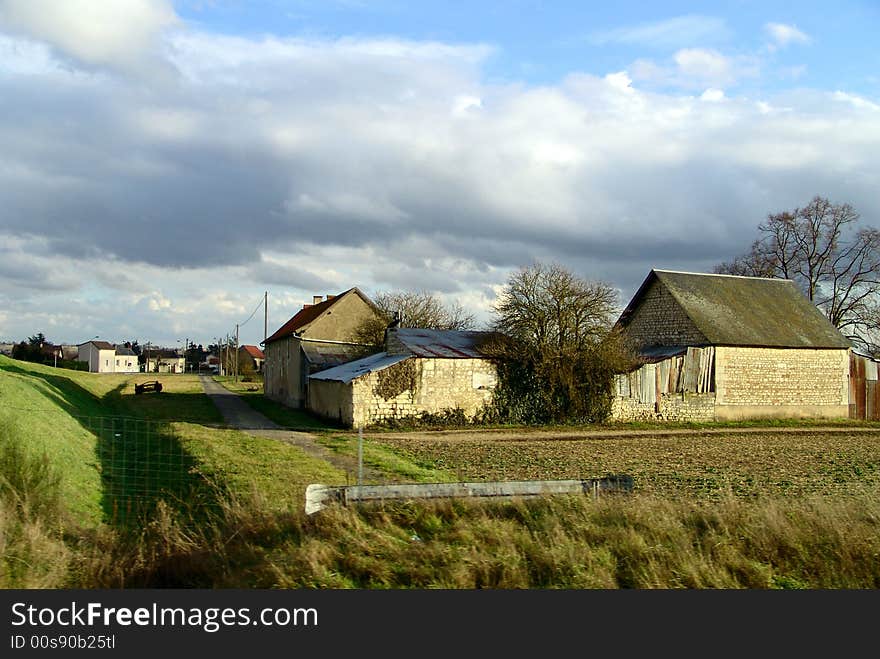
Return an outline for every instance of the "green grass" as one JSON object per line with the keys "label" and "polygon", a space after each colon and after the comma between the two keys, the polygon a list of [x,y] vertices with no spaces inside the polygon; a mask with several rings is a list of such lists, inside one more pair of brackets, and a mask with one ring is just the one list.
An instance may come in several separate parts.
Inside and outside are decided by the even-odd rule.
{"label": "green grass", "polygon": [[[69,413],[70,403],[66,395],[41,378],[0,370],[0,425],[4,430],[4,443],[16,441],[34,458],[47,455],[54,467],[64,474],[60,485],[63,502],[79,523],[92,525],[99,523],[102,517],[101,477],[96,438]],[[84,407],[93,410],[99,409],[85,394],[83,398]]]}
{"label": "green grass", "polygon": [[[572,477],[631,471],[643,487],[633,496],[564,497],[508,502],[492,501],[400,502],[346,509],[334,506],[310,518],[303,515],[302,498],[308,482],[345,483],[346,474],[288,444],[201,425],[216,417],[200,401],[209,402],[192,376],[169,376],[167,394],[135,396],[132,389],[139,376],[100,376],[0,359],[0,442],[13,450],[0,454],[0,470],[8,479],[0,509],[0,587],[415,588],[880,588],[880,448],[875,434],[717,435],[580,440],[493,441],[493,433],[453,439],[429,435],[415,441],[388,433],[364,439],[366,463],[398,479],[424,481],[508,477]],[[155,504],[135,525],[103,526],[110,484],[104,468],[108,451],[123,450],[126,464],[139,465],[147,444],[172,441],[181,463],[164,465],[181,479],[175,505]],[[356,433],[320,432],[320,443],[347,456],[356,453]],[[117,415],[134,420],[106,421],[95,437],[83,419]],[[156,418],[161,432],[139,436],[137,423]],[[125,477],[141,478],[138,465]],[[66,509],[79,521],[68,525]]]}
{"label": "green grass", "polygon": [[[394,482],[447,482],[460,480],[455,472],[436,468],[426,462],[420,463],[411,457],[375,441],[364,440],[363,459],[364,464],[382,473],[387,480]],[[317,438],[318,443],[340,454],[357,457],[357,436],[341,434],[325,434]]]}
{"label": "green grass", "polygon": [[246,500],[254,496],[265,501],[270,510],[303,509],[305,487],[310,483],[345,484],[345,474],[323,461],[310,457],[298,447],[282,443],[276,440],[253,436],[234,430],[218,430],[192,424],[174,424],[173,428],[185,448],[196,459],[198,472],[211,481],[219,484],[236,498]]}

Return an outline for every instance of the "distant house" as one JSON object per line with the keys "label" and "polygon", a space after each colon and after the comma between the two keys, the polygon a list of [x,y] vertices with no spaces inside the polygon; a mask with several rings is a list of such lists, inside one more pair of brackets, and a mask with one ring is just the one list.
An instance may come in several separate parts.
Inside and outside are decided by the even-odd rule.
{"label": "distant house", "polygon": [[[129,373],[138,372],[139,368],[137,356],[129,349],[121,346],[116,346],[105,341],[93,340],[77,345],[77,359],[88,363],[88,371],[99,373]],[[59,352],[63,348],[59,346]]]}
{"label": "distant house", "polygon": [[252,345],[241,345],[238,350],[239,358],[239,364],[241,365],[246,363],[251,367],[253,371],[261,372],[265,358],[263,351],[259,347]]}
{"label": "distant house", "polygon": [[652,270],[617,321],[624,337],[639,358],[640,366],[630,373],[616,376],[612,417],[619,419],[660,419],[694,421],[797,417],[846,418],[849,412],[849,384],[850,343],[790,280]]}
{"label": "distant house", "polygon": [[145,348],[142,353],[141,357],[144,363],[144,371],[150,373],[183,373],[185,368],[185,357],[175,349],[157,348]]}
{"label": "distant house", "polygon": [[479,345],[489,335],[485,332],[390,328],[386,332],[385,351],[310,375],[308,406],[311,411],[350,427],[367,425],[384,420],[428,413],[440,414],[452,410],[461,410],[466,417],[472,417],[491,399],[497,376],[495,365],[479,351]]}
{"label": "distant house", "polygon": [[306,406],[309,374],[362,357],[371,348],[356,341],[356,331],[366,321],[383,318],[381,312],[367,296],[355,287],[337,295],[313,296],[313,304],[307,304],[264,342],[265,361],[263,371],[265,396],[294,408],[302,408]]}

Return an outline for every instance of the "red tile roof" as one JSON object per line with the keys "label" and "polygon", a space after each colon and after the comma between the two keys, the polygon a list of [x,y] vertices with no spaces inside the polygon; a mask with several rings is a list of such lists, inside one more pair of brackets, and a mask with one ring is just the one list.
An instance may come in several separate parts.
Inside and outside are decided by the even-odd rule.
{"label": "red tile roof", "polygon": [[241,348],[247,352],[252,358],[263,360],[265,357],[263,351],[256,346],[252,345],[242,345]]}

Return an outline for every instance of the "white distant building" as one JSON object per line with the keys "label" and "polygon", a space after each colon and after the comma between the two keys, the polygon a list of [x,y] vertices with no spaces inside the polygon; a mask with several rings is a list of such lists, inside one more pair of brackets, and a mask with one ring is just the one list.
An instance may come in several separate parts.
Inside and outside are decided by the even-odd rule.
{"label": "white distant building", "polygon": [[78,360],[88,363],[90,372],[103,373],[135,373],[139,371],[138,359],[134,352],[128,348],[115,346],[105,341],[92,340],[78,345]]}

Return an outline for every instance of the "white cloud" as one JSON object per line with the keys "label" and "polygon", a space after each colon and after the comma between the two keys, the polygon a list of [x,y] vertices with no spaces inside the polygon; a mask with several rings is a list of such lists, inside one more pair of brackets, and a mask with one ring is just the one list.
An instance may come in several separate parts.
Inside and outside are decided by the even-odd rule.
{"label": "white cloud", "polygon": [[755,77],[760,73],[760,63],[756,58],[749,56],[740,56],[730,57],[712,49],[694,48],[676,50],[668,64],[659,64],[651,60],[640,59],[634,62],[629,68],[635,80],[663,86],[676,87],[694,90],[709,86],[721,88],[737,84],[741,79]]}
{"label": "white cloud", "polygon": [[778,23],[768,23],[763,26],[765,31],[772,41],[771,46],[775,48],[783,48],[792,44],[810,44],[811,38],[806,34],[793,25]]}
{"label": "white cloud", "polygon": [[594,33],[589,40],[600,45],[610,43],[635,44],[663,47],[677,47],[721,40],[727,38],[729,32],[723,19],[715,17],[696,15],[686,15],[660,21],[618,28],[607,31]]}
{"label": "white cloud", "polygon": [[705,80],[725,80],[730,78],[732,73],[732,65],[728,58],[715,51],[700,49],[684,49],[676,52],[673,58],[681,74],[688,77]]}
{"label": "white cloud", "polygon": [[719,89],[714,88],[710,88],[705,90],[701,96],[701,100],[709,102],[717,102],[721,101],[725,99],[725,95],[724,91]]}
{"label": "white cloud", "polygon": [[78,0],[0,0],[0,28],[16,31],[49,44],[62,53],[88,65],[106,66],[112,68],[123,68],[142,63],[145,52],[155,49],[157,36],[164,30],[179,23],[178,19],[169,0],[114,0],[110,1]]}
{"label": "white cloud", "polygon": [[857,95],[843,92],[838,90],[833,93],[832,96],[836,101],[847,103],[858,109],[865,109],[875,111],[880,111],[880,105]]}
{"label": "white cloud", "polygon": [[453,98],[453,103],[452,112],[453,116],[461,117],[466,116],[471,112],[482,109],[482,101],[478,96],[460,95]]}
{"label": "white cloud", "polygon": [[[16,310],[0,318],[0,335],[22,338],[54,319],[62,341],[94,336],[175,341],[170,328],[185,328],[202,342],[230,330],[249,315],[265,289],[270,291],[270,332],[315,294],[339,292],[355,285],[371,290],[419,286],[464,300],[483,316],[510,269],[537,259],[557,261],[626,290],[638,284],[651,266],[703,271],[745,248],[765,214],[801,204],[818,192],[850,202],[866,217],[880,217],[875,191],[880,124],[874,100],[846,93],[814,92],[744,99],[735,85],[758,65],[706,48],[682,49],[661,64],[649,61],[600,76],[578,72],[548,86],[486,83],[478,65],[489,49],[476,45],[247,39],[187,33],[169,37],[179,84],[144,86],[140,78],[87,76],[54,65],[44,46],[39,67],[0,75],[0,246],[8,245],[0,256],[0,309]],[[256,344],[262,337],[262,323],[254,319],[241,340]],[[8,39],[8,53],[34,42]]]}

